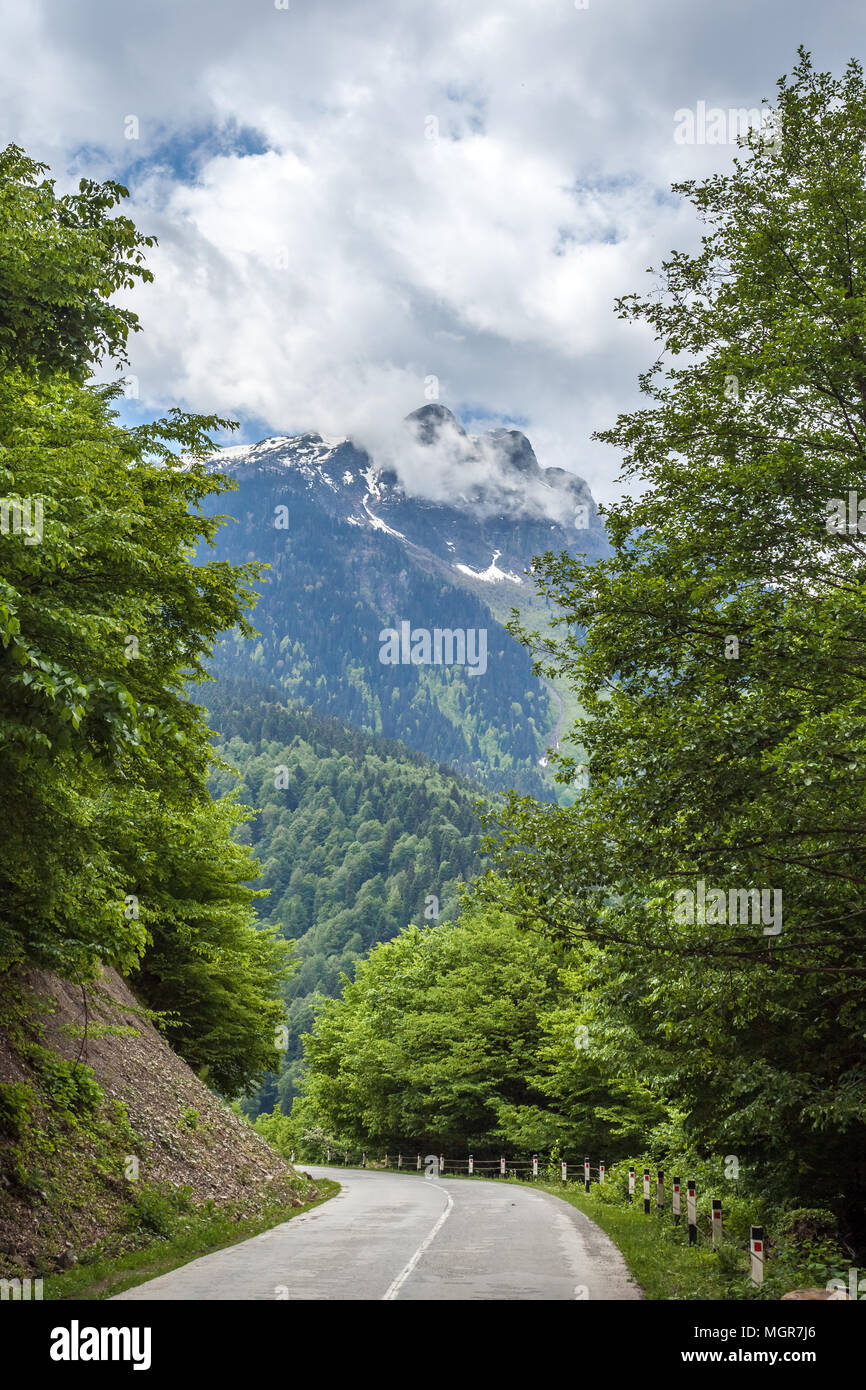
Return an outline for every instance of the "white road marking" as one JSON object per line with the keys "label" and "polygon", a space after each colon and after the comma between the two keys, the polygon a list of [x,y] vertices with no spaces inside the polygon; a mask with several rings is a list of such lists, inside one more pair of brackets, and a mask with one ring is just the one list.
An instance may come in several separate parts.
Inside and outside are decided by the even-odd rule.
{"label": "white road marking", "polygon": [[430,1246],[447,1219],[454,1205],[451,1195],[446,1192],[446,1206],[431,1230],[402,1271],[395,1279],[383,1296],[382,1301],[394,1300],[408,1277],[413,1271],[421,1257]]}

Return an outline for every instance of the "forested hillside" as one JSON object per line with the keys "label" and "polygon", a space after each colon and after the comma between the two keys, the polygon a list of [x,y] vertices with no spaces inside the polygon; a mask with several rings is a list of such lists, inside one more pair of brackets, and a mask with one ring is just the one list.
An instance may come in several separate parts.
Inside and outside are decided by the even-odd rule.
{"label": "forested hillside", "polygon": [[[214,501],[210,509],[236,518],[221,531],[218,555],[236,565],[252,557],[269,565],[256,608],[257,639],[250,643],[236,630],[217,647],[213,669],[218,677],[252,679],[279,689],[282,700],[299,702],[373,734],[397,740],[498,791],[514,786],[539,796],[549,796],[537,764],[556,718],[548,691],[532,672],[532,663],[479,598],[422,557],[408,555],[400,539],[376,530],[365,530],[325,513],[314,497],[277,473],[239,471],[238,493],[230,502]],[[413,628],[484,632],[487,658],[475,673],[467,665],[383,664],[381,632],[409,620]],[[291,506],[287,529],[276,527],[278,506]]]}
{"label": "forested hillside", "polygon": [[240,773],[240,781],[228,771],[216,772],[211,782],[216,794],[230,792],[258,811],[241,832],[262,865],[259,884],[270,895],[259,904],[259,918],[298,944],[299,972],[285,984],[288,1038],[280,1077],[268,1076],[261,1092],[245,1105],[250,1114],[271,1106],[276,1095],[287,1109],[294,1091],[301,1053],[300,1037],[312,1024],[315,994],[335,995],[344,972],[351,977],[359,960],[377,943],[389,940],[410,922],[443,922],[455,917],[458,887],[473,878],[479,867],[479,790],[420,755],[300,709],[256,701],[258,686],[221,682],[211,697],[211,720],[219,732],[218,753]]}

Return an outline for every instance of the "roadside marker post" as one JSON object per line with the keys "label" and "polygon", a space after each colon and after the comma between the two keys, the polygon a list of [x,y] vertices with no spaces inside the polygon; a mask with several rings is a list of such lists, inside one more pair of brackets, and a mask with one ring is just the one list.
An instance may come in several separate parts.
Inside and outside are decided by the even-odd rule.
{"label": "roadside marker post", "polygon": [[362,1152],[362,1168],[366,1168],[367,1164],[367,1157],[366,1152]]}
{"label": "roadside marker post", "polygon": [[538,1158],[537,1154],[534,1154],[532,1160],[532,1174],[534,1180],[538,1177]]}
{"label": "roadside marker post", "polygon": [[383,1166],[387,1169],[388,1165],[388,1156],[387,1151],[384,1156],[384,1162]]}
{"label": "roadside marker post", "polygon": [[506,1170],[506,1161],[504,1156],[500,1156],[500,1176],[505,1176]]}
{"label": "roadside marker post", "polygon": [[590,1190],[591,1174],[591,1170],[590,1159],[587,1157],[584,1162],[584,1171],[585,1193],[589,1194]]}
{"label": "roadside marker post", "polygon": [[635,1168],[633,1164],[629,1166],[628,1179],[628,1197],[629,1203],[633,1203],[634,1199],[635,1183]]}
{"label": "roadside marker post", "polygon": [[474,1171],[474,1157],[470,1153],[468,1161],[468,1172],[469,1176],[472,1176]]}
{"label": "roadside marker post", "polygon": [[422,1164],[422,1156],[418,1152],[416,1162],[416,1170],[421,1172]]}
{"label": "roadside marker post", "polygon": [[326,1160],[327,1164],[330,1164],[331,1151],[329,1146],[326,1150]]}
{"label": "roadside marker post", "polygon": [[604,1183],[605,1177],[605,1164],[600,1161],[599,1168],[599,1184]]}
{"label": "roadside marker post", "polygon": [[645,1168],[643,1174],[643,1188],[644,1214],[650,1214],[650,1170]]}
{"label": "roadside marker post", "polygon": [[566,1185],[567,1181],[567,1163],[563,1160],[561,1164],[561,1176],[563,1185]]}
{"label": "roadside marker post", "polygon": [[722,1240],[722,1204],[720,1199],[712,1199],[712,1243],[714,1247],[719,1246]]}
{"label": "roadside marker post", "polygon": [[764,1275],[764,1251],[763,1226],[750,1226],[750,1272],[752,1282],[756,1285],[762,1284]]}
{"label": "roadside marker post", "polygon": [[675,1225],[679,1225],[681,1218],[681,1179],[678,1177],[673,1177],[673,1184],[672,1207]]}
{"label": "roadside marker post", "polygon": [[696,1187],[695,1180],[687,1180],[687,1208],[688,1230],[688,1241],[690,1245],[697,1244],[696,1203]]}
{"label": "roadside marker post", "polygon": [[664,1175],[663,1170],[657,1170],[657,1211],[660,1216],[663,1215],[664,1205]]}
{"label": "roadside marker post", "polygon": [[402,1170],[402,1154],[398,1154],[398,1158],[397,1163],[398,1170]]}
{"label": "roadside marker post", "polygon": [[440,1176],[444,1174],[445,1166],[445,1160],[444,1155],[440,1155],[439,1162],[439,1174]]}

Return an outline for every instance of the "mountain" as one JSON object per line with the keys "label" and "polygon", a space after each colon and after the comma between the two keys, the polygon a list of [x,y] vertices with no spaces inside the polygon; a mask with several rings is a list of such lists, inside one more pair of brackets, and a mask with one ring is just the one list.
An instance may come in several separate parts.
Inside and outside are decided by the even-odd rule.
{"label": "mountain", "polygon": [[249,645],[233,633],[215,652],[214,671],[276,687],[283,701],[303,705],[426,754],[492,789],[554,795],[539,758],[562,722],[563,701],[532,673],[530,656],[500,626],[514,606],[543,620],[528,572],[533,556],[552,549],[600,555],[607,549],[604,530],[585,482],[559,469],[540,467],[528,439],[520,431],[498,429],[471,437],[446,407],[429,404],[406,418],[399,458],[382,468],[356,442],[313,434],[281,436],[220,451],[208,465],[237,479],[237,492],[217,499],[213,507],[237,520],[220,531],[216,553],[231,562],[257,558],[270,566],[254,618],[261,639]]}

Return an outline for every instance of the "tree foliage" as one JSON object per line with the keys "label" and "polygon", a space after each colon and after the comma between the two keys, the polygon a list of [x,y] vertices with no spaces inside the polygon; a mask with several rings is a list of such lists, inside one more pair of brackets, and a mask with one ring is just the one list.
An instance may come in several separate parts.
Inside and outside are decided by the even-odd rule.
{"label": "tree foliage", "polygon": [[[0,842],[0,958],[4,966],[34,964],[71,976],[87,974],[98,958],[129,971],[146,955],[155,996],[182,1011],[182,1034],[190,1059],[208,1064],[224,1085],[247,1083],[273,1051],[273,1019],[280,972],[275,944],[254,931],[247,882],[257,873],[251,857],[231,839],[232,814],[212,806],[206,785],[213,754],[202,709],[189,700],[188,684],[201,681],[217,635],[229,626],[251,635],[247,615],[258,568],[192,557],[213,542],[221,518],[203,514],[202,500],[226,488],[201,462],[213,450],[209,431],[229,422],[174,411],[168,420],[123,429],[111,404],[120,388],[95,385],[91,368],[106,354],[122,361],[128,332],[138,327],[134,313],[111,304],[112,293],[150,275],[141,264],[146,239],[125,219],[108,214],[126,192],[120,185],[83,182],[78,195],[58,197],[40,167],[13,146],[0,155],[0,483],[3,521],[0,537],[0,772],[6,800]],[[223,1060],[213,1039],[218,1015]],[[164,983],[170,960],[174,990]]]}
{"label": "tree foliage", "polygon": [[[866,1126],[863,1049],[866,1021],[864,781],[866,774],[864,534],[857,528],[833,532],[834,502],[863,484],[866,428],[866,86],[856,61],[839,79],[817,72],[803,50],[794,73],[778,83],[779,142],[771,146],[756,132],[745,138],[731,172],[675,186],[695,206],[706,229],[697,254],[675,253],[664,265],[656,293],[620,300],[621,316],[650,324],[659,340],[658,359],[640,383],[650,402],[599,436],[623,451],[625,474],[639,489],[605,511],[614,555],[592,566],[548,554],[541,565],[543,588],[559,606],[559,636],[538,654],[539,668],[568,677],[588,715],[574,731],[586,752],[591,784],[571,811],[513,798],[502,823],[501,861],[514,911],[538,913],[557,940],[600,947],[593,993],[596,1035],[613,1055],[617,1033],[627,1032],[659,1094],[683,1104],[693,1136],[775,1169],[788,1189],[809,1180],[830,1196],[855,1191]],[[781,930],[762,920],[731,920],[730,894],[755,888],[781,894]],[[705,920],[676,911],[678,889],[697,893],[721,890]],[[559,775],[571,777],[574,763],[563,757]]]}

